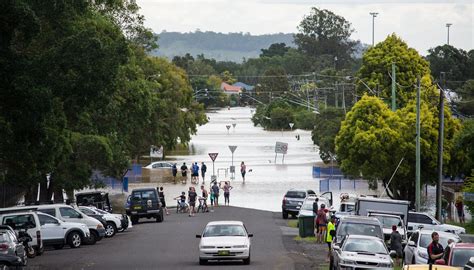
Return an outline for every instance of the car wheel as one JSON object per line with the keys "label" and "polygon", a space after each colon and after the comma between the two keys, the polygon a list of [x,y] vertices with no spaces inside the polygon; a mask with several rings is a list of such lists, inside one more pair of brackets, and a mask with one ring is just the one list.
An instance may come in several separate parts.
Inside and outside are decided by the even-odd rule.
{"label": "car wheel", "polygon": [[35,249],[31,246],[28,246],[26,249],[26,253],[28,258],[32,258],[36,257],[37,253]]}
{"label": "car wheel", "polygon": [[163,222],[164,218],[163,216],[163,212],[162,210],[158,216],[157,214],[156,221],[157,222]]}
{"label": "car wheel", "polygon": [[110,238],[108,237],[113,237],[116,233],[117,232],[117,228],[115,224],[112,222],[107,222],[105,229],[105,237]]}
{"label": "car wheel", "polygon": [[67,237],[67,241],[68,245],[72,248],[76,248],[80,247],[82,243],[82,239],[80,234],[79,233],[74,231],[74,232],[69,233],[69,234]]}
{"label": "car wheel", "polygon": [[206,265],[208,261],[206,259],[202,259],[200,258],[199,260],[199,264],[202,265]]}
{"label": "car wheel", "polygon": [[284,211],[282,211],[282,215],[283,219],[288,219],[288,212]]}
{"label": "car wheel", "polygon": [[65,244],[57,244],[59,245],[55,245],[52,247],[56,250],[58,250],[63,249],[64,245]]}
{"label": "car wheel", "polygon": [[137,224],[139,220],[139,217],[137,216],[131,216],[131,220],[132,224],[133,225]]}
{"label": "car wheel", "polygon": [[251,260],[250,254],[249,257],[245,259],[243,259],[243,263],[246,265],[249,265]]}
{"label": "car wheel", "polygon": [[98,232],[92,231],[90,231],[90,235],[88,239],[87,240],[87,244],[92,245],[96,244],[97,240],[99,237],[97,233]]}

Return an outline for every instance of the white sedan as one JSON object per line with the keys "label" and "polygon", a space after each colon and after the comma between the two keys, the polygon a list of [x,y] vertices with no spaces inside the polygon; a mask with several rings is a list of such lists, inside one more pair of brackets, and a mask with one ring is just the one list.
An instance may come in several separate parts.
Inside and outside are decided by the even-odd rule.
{"label": "white sedan", "polygon": [[254,235],[248,233],[244,225],[241,221],[214,221],[207,224],[202,234],[200,235],[196,235],[196,237],[201,239],[199,245],[199,262],[201,265],[205,264],[210,260],[243,260],[244,264],[250,264],[250,260],[251,256],[250,252],[251,248],[251,243],[250,238]]}
{"label": "white sedan", "polygon": [[[404,250],[404,264],[426,264],[428,260],[428,256],[427,247],[432,241],[431,234],[435,231],[431,230],[418,230],[412,233]],[[439,235],[439,243],[445,248],[449,239],[452,239],[456,243],[461,241],[458,235],[452,233],[437,231]]]}

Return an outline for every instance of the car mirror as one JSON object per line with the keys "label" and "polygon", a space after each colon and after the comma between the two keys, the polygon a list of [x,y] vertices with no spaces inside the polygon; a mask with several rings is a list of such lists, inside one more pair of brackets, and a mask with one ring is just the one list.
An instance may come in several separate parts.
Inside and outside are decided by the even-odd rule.
{"label": "car mirror", "polygon": [[248,237],[253,237],[255,235],[251,234],[248,234]]}
{"label": "car mirror", "polygon": [[201,238],[203,236],[199,235],[196,235],[196,238]]}
{"label": "car mirror", "polygon": [[341,247],[339,246],[340,245],[334,244],[332,248],[337,251],[341,249]]}
{"label": "car mirror", "polygon": [[437,225],[437,222],[433,220],[432,223],[432,225]]}
{"label": "car mirror", "polygon": [[416,245],[414,241],[408,241],[408,246],[415,247],[416,247]]}
{"label": "car mirror", "polygon": [[79,213],[78,218],[83,218],[83,216],[84,215],[80,214]]}

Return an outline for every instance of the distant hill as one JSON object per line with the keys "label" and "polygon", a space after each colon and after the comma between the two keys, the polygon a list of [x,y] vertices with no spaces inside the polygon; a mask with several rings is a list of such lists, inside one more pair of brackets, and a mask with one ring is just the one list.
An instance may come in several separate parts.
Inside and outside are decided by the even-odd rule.
{"label": "distant hill", "polygon": [[222,33],[197,31],[192,33],[164,32],[160,33],[158,42],[159,48],[151,53],[154,55],[164,56],[170,59],[177,55],[181,56],[189,53],[194,56],[199,54],[203,54],[208,58],[213,58],[219,61],[227,61],[242,62],[244,58],[257,58],[261,52],[260,49],[267,48],[274,43],[285,43],[286,45],[294,47],[293,38],[293,34],[284,34],[284,33],[260,35],[253,35],[241,33],[230,33],[226,34]]}

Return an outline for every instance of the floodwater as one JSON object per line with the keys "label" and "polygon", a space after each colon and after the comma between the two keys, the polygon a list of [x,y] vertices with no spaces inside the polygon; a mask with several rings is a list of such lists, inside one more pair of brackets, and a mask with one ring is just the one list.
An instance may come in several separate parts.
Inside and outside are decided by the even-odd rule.
{"label": "floodwater", "polygon": [[[188,166],[193,162],[205,162],[207,166],[206,187],[209,188],[210,178],[213,172],[213,165],[208,153],[218,153],[214,166],[214,170],[219,181],[230,181],[233,188],[230,193],[230,205],[272,211],[281,211],[281,201],[286,191],[291,188],[311,189],[319,194],[319,179],[314,179],[312,175],[312,166],[321,162],[317,146],[312,143],[311,136],[311,131],[296,130],[290,131],[267,131],[260,127],[254,127],[251,118],[254,109],[237,107],[207,113],[209,120],[207,124],[199,127],[197,134],[193,136],[189,146],[189,154],[168,156],[167,159],[175,160],[179,168],[184,161]],[[138,184],[131,184],[130,188],[148,186],[164,186],[167,205],[175,205],[173,198],[178,196],[182,191],[187,191],[190,186],[195,186],[199,193],[200,185],[193,185],[188,179],[187,184],[168,182],[157,182]],[[277,155],[275,163],[275,142],[283,142],[288,143],[288,152],[283,161],[282,153]],[[230,175],[225,172],[232,164],[232,155],[228,145],[238,146],[234,153],[233,163],[236,168],[235,179],[231,180]],[[240,174],[240,164],[243,160],[247,167],[246,179],[244,183]],[[220,205],[224,202],[224,196],[220,195]],[[300,140],[296,140],[296,135],[300,135]],[[334,194],[337,202],[338,194]],[[231,126],[228,131],[227,125]],[[235,128],[231,125],[235,123]]]}

